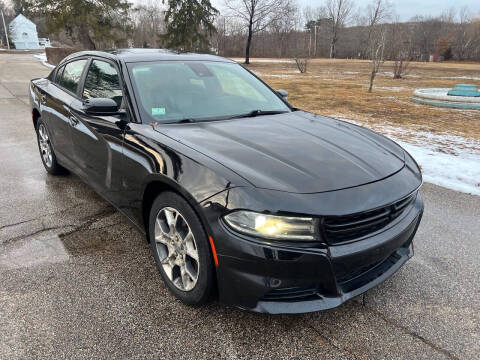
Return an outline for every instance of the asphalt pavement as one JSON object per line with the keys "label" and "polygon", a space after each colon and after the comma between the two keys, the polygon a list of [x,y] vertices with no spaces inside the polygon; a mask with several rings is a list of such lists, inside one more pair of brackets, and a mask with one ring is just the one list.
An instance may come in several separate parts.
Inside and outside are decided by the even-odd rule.
{"label": "asphalt pavement", "polygon": [[215,302],[200,308],[185,307],[171,296],[162,282],[145,239],[128,221],[75,176],[54,177],[47,174],[41,163],[28,105],[28,83],[31,78],[47,75],[50,70],[30,54],[0,54],[0,359],[291,359],[479,359],[480,348],[480,197],[456,192],[429,184],[424,184],[425,215],[415,240],[415,256],[394,276],[378,287],[334,310],[304,315],[274,316],[250,313],[230,308]]}

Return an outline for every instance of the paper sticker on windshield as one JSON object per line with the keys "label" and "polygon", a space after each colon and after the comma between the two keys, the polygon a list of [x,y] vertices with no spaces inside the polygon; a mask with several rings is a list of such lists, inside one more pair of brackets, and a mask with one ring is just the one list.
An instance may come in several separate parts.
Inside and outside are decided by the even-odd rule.
{"label": "paper sticker on windshield", "polygon": [[165,115],[166,113],[166,109],[163,107],[159,107],[161,108],[152,108],[152,115]]}

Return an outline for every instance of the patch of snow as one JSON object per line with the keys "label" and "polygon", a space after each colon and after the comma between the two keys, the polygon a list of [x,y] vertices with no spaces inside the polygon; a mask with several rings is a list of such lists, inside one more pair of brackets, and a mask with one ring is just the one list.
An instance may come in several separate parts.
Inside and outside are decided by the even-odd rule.
{"label": "patch of snow", "polygon": [[255,71],[253,71],[255,75],[259,76],[260,77],[264,77],[281,78],[290,78],[294,76],[295,75],[283,74],[268,74]]}
{"label": "patch of snow", "polygon": [[443,76],[441,77],[437,77],[435,78],[442,79],[454,79],[471,80],[480,81],[480,77],[461,76]]}
{"label": "patch of snow", "polygon": [[308,75],[308,77],[315,78],[319,79],[323,81],[334,81],[337,79],[333,78],[326,78],[320,75]]}
{"label": "patch of snow", "polygon": [[380,75],[392,77],[394,76],[393,72],[378,72],[378,75]]}
{"label": "patch of snow", "polygon": [[480,195],[480,154],[475,155],[466,151],[458,152],[456,155],[439,152],[427,146],[422,146],[414,145],[400,141],[396,141],[410,153],[421,166],[423,175],[424,181],[455,190],[476,195]]}
{"label": "patch of snow", "polygon": [[33,56],[41,61],[44,66],[51,68],[55,68],[55,65],[50,64],[47,62],[47,58],[45,53],[42,53],[38,54],[34,54]]}
{"label": "patch of snow", "polygon": [[409,88],[403,87],[390,87],[374,86],[374,90],[383,90],[395,92],[406,91],[410,90]]}
{"label": "patch of snow", "polygon": [[[286,71],[282,73],[270,74],[272,73],[265,73],[257,71],[252,71],[253,73],[259,77],[282,78],[293,78],[291,77],[301,76],[309,78],[315,78],[319,79],[323,81],[329,81],[336,80],[333,78],[326,78],[320,75],[312,75],[307,72],[308,73],[303,73],[303,74],[298,71]],[[296,75],[291,75],[293,74],[298,74]]]}
{"label": "patch of snow", "polygon": [[350,71],[344,71],[343,74],[352,75],[360,74],[360,72]]}
{"label": "patch of snow", "polygon": [[[468,139],[460,136],[435,134],[423,131],[413,131],[386,125],[384,126],[369,126],[368,122],[362,123],[346,118],[341,114],[331,116],[359,125],[369,127],[378,132],[392,139],[410,153],[421,167],[424,181],[448,188],[453,190],[472,194],[476,195],[480,195],[480,141]],[[404,140],[407,137],[408,141]]]}

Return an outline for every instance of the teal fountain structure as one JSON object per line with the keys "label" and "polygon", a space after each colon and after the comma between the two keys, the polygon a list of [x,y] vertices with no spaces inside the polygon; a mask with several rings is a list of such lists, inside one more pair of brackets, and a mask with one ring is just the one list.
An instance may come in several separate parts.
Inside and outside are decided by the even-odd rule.
{"label": "teal fountain structure", "polygon": [[458,84],[453,88],[437,88],[419,89],[415,90],[412,99],[414,102],[436,106],[445,107],[464,109],[480,109],[480,92],[476,85],[468,84]]}

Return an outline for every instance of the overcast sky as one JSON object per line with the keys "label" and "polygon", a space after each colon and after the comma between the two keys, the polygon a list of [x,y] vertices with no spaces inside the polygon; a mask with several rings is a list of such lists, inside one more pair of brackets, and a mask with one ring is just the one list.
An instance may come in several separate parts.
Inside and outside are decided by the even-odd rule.
{"label": "overcast sky", "polygon": [[[453,8],[458,12],[462,7],[467,6],[476,14],[480,16],[480,0],[392,0],[391,2],[394,4],[396,12],[402,21],[408,20],[416,15],[431,16],[438,16],[444,11]],[[301,7],[307,6],[316,7],[321,5],[325,2],[321,0],[297,0],[297,1]],[[366,7],[373,0],[354,0],[356,7]],[[224,0],[211,0],[214,5],[221,9]]]}

